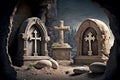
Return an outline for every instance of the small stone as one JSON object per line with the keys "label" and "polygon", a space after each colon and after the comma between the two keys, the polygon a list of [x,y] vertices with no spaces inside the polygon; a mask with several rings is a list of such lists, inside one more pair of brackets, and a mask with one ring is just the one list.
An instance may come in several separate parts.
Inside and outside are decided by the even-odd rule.
{"label": "small stone", "polygon": [[52,68],[54,69],[58,69],[59,65],[58,62],[53,59],[48,59],[50,60],[52,64]]}
{"label": "small stone", "polygon": [[82,74],[90,71],[89,68],[90,67],[79,67],[74,69],[73,70],[74,74]]}
{"label": "small stone", "polygon": [[106,68],[106,64],[101,62],[93,62],[95,63],[91,63],[89,67],[89,69],[90,69],[92,73],[104,73]]}
{"label": "small stone", "polygon": [[37,62],[34,67],[37,69],[40,69],[46,67],[52,67],[52,65],[51,61],[47,60],[41,60]]}

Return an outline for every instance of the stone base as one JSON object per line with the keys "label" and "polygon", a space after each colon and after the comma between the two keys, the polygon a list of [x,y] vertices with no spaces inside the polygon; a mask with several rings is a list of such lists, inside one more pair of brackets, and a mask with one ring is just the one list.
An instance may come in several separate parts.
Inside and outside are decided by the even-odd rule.
{"label": "stone base", "polygon": [[107,57],[97,56],[78,56],[74,58],[74,64],[78,65],[87,64],[88,65],[94,62],[100,62],[107,63],[105,62],[109,59]]}
{"label": "stone base", "polygon": [[64,66],[68,66],[72,64],[73,63],[69,60],[57,60],[58,64]]}
{"label": "stone base", "polygon": [[71,52],[70,54],[71,50],[71,48],[63,48],[59,47],[61,48],[53,48],[52,57],[53,59],[58,60],[70,60],[71,56]]}
{"label": "stone base", "polygon": [[52,59],[48,56],[24,56],[24,66],[28,66],[35,63],[40,60],[43,60]]}

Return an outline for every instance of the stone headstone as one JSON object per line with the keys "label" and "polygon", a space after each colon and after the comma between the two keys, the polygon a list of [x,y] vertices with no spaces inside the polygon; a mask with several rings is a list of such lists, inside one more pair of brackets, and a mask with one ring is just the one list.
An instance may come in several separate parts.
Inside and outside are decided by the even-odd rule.
{"label": "stone headstone", "polygon": [[106,62],[108,60],[108,56],[110,51],[110,41],[109,43],[110,37],[110,33],[109,29],[104,22],[101,21],[97,19],[88,19],[84,21],[80,26],[75,36],[75,40],[77,45],[77,52],[75,58],[74,56],[74,60],[75,64],[81,64],[81,63],[85,64],[89,64],[97,61],[102,62]]}
{"label": "stone headstone", "polygon": [[68,43],[64,43],[64,32],[65,30],[69,30],[71,28],[68,26],[64,26],[64,21],[62,20],[61,19],[60,24],[59,26],[54,26],[54,29],[57,30],[58,30],[59,34],[59,42],[55,43],[53,43],[52,48],[52,58],[56,60],[70,60],[70,57],[71,53],[70,55],[71,49],[71,47]]}
{"label": "stone headstone", "polygon": [[[36,61],[40,60],[43,58],[40,56],[47,56],[48,54],[47,46],[47,42],[50,40],[48,35],[47,30],[44,24],[39,18],[35,17],[31,17],[31,18],[26,19],[22,24],[19,30],[18,39],[18,48],[17,52],[18,52],[17,54],[23,55],[24,60],[24,64],[25,62]],[[50,57],[45,57],[48,58]]]}

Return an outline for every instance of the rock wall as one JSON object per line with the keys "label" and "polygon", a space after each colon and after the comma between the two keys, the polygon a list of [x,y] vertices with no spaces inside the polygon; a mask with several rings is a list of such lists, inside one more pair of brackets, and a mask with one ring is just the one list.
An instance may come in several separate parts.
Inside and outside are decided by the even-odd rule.
{"label": "rock wall", "polygon": [[[111,2],[108,0],[92,0],[94,1],[101,5],[102,8],[104,8],[105,12],[108,16],[110,24],[110,27],[113,32],[113,33],[115,37],[115,41],[113,47],[111,48],[110,55],[109,59],[107,63],[107,67],[106,69],[105,76],[104,80],[114,80],[116,78],[120,79],[119,75],[120,75],[119,69],[120,67],[120,61],[119,63],[120,59],[120,33],[119,35],[120,27],[120,18],[119,13],[120,15],[119,3],[118,5],[114,3],[117,3],[117,1],[111,1]],[[1,7],[0,8],[1,12],[0,21],[0,79],[5,80],[16,80],[16,72],[11,66],[11,65],[8,54],[7,49],[8,45],[7,47],[7,40],[9,31],[10,17],[13,11],[15,6],[19,0],[1,0],[0,3]],[[51,12],[49,13],[53,13],[55,11],[52,11],[54,7],[50,7],[50,2],[52,2],[53,1],[54,4],[54,1],[54,0],[42,0],[42,1],[46,1],[44,2],[47,3],[47,7],[49,4],[48,10],[46,10]],[[47,18],[49,18],[47,22],[45,23],[47,24],[51,23],[52,20],[54,20],[54,18],[52,19],[49,14],[48,16],[47,14]],[[37,4],[41,4],[40,0],[27,0],[25,1],[30,1],[31,3],[35,1],[35,4],[34,5],[37,3]],[[32,16],[37,15],[38,17],[38,14],[36,14],[36,11],[32,11],[35,12]],[[40,18],[42,18],[46,21],[48,19],[44,19],[44,16]],[[32,8],[36,8],[37,6],[33,6]],[[35,10],[37,9],[33,9]]]}
{"label": "rock wall", "polygon": [[[50,14],[52,13],[54,13],[54,9],[52,8],[56,8],[54,6],[56,0],[41,0],[43,1],[39,0],[1,0],[0,3],[1,7],[0,8],[1,12],[0,13],[1,17],[0,15],[0,79],[5,80],[16,80],[16,72],[12,66],[11,65],[11,61],[13,65],[18,66],[22,66],[23,62],[19,63],[17,62],[22,61],[21,55],[19,58],[15,59],[17,55],[15,54],[17,43],[13,42],[17,39],[16,35],[17,37],[17,31],[19,28],[19,26],[15,26],[19,24],[19,25],[22,23],[18,23],[19,21],[20,19],[20,21],[26,18],[27,17],[38,17],[42,19],[46,23],[51,23],[51,20],[55,19],[53,18],[54,16]],[[25,3],[29,4],[31,11],[30,16],[21,15],[21,12],[25,13],[23,12],[25,12],[24,4],[22,7],[24,11],[19,11],[18,12],[18,8],[20,10],[20,3]],[[8,44],[9,46],[9,53],[8,51]],[[12,36],[11,35],[11,34],[16,34]],[[21,16],[23,17],[21,19],[20,15]],[[11,55],[9,57],[8,53],[9,54]],[[14,43],[14,45],[12,44],[10,43]],[[14,24],[16,25],[13,26],[13,24]],[[27,6],[26,8],[28,9]],[[16,10],[15,12],[13,11]],[[10,33],[9,35],[7,34]],[[49,14],[47,14],[48,12]],[[8,42],[9,40],[9,44]],[[12,21],[14,22],[11,22]],[[14,27],[14,30],[13,28]]]}
{"label": "rock wall", "polygon": [[120,67],[120,32],[119,34],[120,28],[120,18],[119,13],[120,15],[120,10],[118,6],[120,5],[118,4],[114,4],[118,2],[114,1],[111,1],[111,2],[108,0],[92,0],[96,2],[102,7],[109,19],[109,24],[112,31],[115,37],[114,44],[111,49],[110,51],[109,60],[108,59],[106,70],[104,75],[104,77],[105,75],[104,80],[113,80],[118,79],[118,80],[120,79],[119,75],[120,77],[120,71],[119,73]]}

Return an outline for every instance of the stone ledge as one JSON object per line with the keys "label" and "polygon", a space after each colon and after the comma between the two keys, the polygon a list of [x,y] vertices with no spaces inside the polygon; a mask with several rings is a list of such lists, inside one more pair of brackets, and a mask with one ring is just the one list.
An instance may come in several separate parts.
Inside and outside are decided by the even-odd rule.
{"label": "stone ledge", "polygon": [[55,49],[61,50],[59,49],[65,50],[63,49],[68,49],[68,50],[72,48],[70,47],[55,47],[53,48],[51,49],[53,50],[57,50]]}
{"label": "stone ledge", "polygon": [[24,56],[24,61],[33,61],[42,60],[45,59],[43,60],[47,59],[51,59],[51,57],[47,56]]}
{"label": "stone ledge", "polygon": [[107,63],[105,62],[109,59],[108,58],[100,56],[77,56],[79,57],[75,57],[74,60],[74,64],[78,65],[81,64],[88,64],[88,65],[94,62],[100,62]]}
{"label": "stone ledge", "polygon": [[69,60],[55,60],[57,61],[59,65],[65,66],[69,66],[71,63],[71,61]]}
{"label": "stone ledge", "polygon": [[52,46],[53,49],[58,48],[62,48],[60,49],[65,48],[71,48],[69,49],[73,48],[67,43],[59,44],[61,43],[53,43]]}

